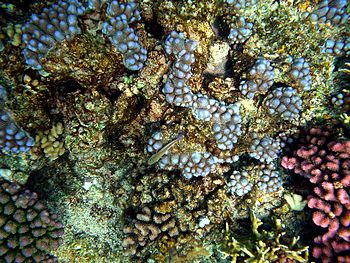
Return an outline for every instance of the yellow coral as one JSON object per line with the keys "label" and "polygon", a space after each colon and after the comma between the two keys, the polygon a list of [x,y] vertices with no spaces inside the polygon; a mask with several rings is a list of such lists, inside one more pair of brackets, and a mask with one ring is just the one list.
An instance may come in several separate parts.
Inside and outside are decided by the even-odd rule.
{"label": "yellow coral", "polygon": [[[36,145],[40,145],[40,146],[43,151],[45,156],[51,160],[55,160],[60,156],[64,154],[65,150],[64,145],[64,141],[61,141],[60,138],[64,131],[64,129],[63,124],[59,122],[50,129],[43,132],[39,131],[35,138],[36,144]],[[38,156],[34,154],[32,159],[37,159]]]}

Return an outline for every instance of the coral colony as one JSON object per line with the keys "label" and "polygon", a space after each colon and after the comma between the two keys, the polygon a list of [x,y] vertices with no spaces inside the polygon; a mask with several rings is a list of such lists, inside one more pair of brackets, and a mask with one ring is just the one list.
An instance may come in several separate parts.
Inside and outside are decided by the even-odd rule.
{"label": "coral colony", "polygon": [[[36,1],[25,11],[15,4],[2,2],[0,20],[6,24],[0,28],[0,258],[5,262],[57,262],[59,256],[63,262],[188,262],[204,261],[217,262],[350,262],[350,141],[348,136],[350,129],[350,70],[349,3],[345,0],[323,0],[317,4],[288,1],[267,2],[262,0],[158,1],[58,0],[50,4]],[[314,230],[311,234],[304,230],[310,227]],[[252,236],[241,236],[251,230]]]}
{"label": "coral colony", "polygon": [[315,258],[320,259],[324,262],[348,262],[350,259],[349,253],[350,247],[349,239],[350,207],[350,198],[349,194],[350,180],[350,141],[333,141],[329,131],[318,128],[312,128],[301,135],[292,156],[285,156],[282,160],[282,166],[293,171],[298,174],[307,177],[314,186],[313,193],[308,198],[308,207],[314,210],[312,217],[313,222],[326,230],[322,235],[316,237],[314,240],[316,244],[312,252]]}
{"label": "coral colony", "polygon": [[5,109],[6,99],[6,92],[4,88],[0,84],[0,148],[6,151],[10,151],[14,153],[23,152],[27,152],[34,144],[34,140],[24,131],[20,128],[12,118],[10,113]]}
{"label": "coral colony", "polygon": [[23,190],[17,185],[1,179],[0,184],[0,202],[1,206],[0,221],[1,228],[0,233],[0,241],[1,239],[0,252],[1,258],[6,262],[57,262],[57,259],[50,255],[50,251],[55,249],[62,243],[63,225],[57,221],[57,216],[50,214],[45,206],[39,201],[36,193],[33,193],[28,190]]}

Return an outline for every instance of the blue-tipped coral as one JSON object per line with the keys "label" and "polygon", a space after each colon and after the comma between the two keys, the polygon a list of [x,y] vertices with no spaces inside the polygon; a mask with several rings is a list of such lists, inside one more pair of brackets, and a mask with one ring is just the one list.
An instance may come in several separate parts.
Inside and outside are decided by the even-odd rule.
{"label": "blue-tipped coral", "polygon": [[159,164],[160,168],[165,169],[174,170],[172,169],[177,169],[181,170],[182,174],[185,178],[189,179],[193,177],[203,177],[214,171],[219,160],[214,156],[207,152],[192,152],[194,153],[170,154],[165,156],[160,160]]}
{"label": "blue-tipped coral", "polygon": [[250,99],[254,98],[255,95],[261,93],[265,94],[272,85],[274,81],[274,73],[273,68],[268,60],[262,58],[258,58],[254,65],[249,72],[248,81],[241,81],[239,88],[242,94]]}
{"label": "blue-tipped coral", "polygon": [[39,70],[43,70],[43,66],[40,61],[43,58],[59,43],[65,40],[70,40],[82,32],[78,25],[77,18],[84,13],[85,9],[79,1],[75,0],[62,0],[55,4],[49,8],[44,8],[42,14],[33,14],[30,20],[23,25],[22,30],[23,31],[22,40],[26,46],[22,52],[28,65],[34,69]]}
{"label": "blue-tipped coral", "polygon": [[300,112],[302,109],[302,99],[298,94],[296,90],[291,87],[278,87],[273,90],[265,97],[264,104],[267,109],[269,114],[277,116],[285,120],[291,121],[299,117]]}
{"label": "blue-tipped coral", "polygon": [[260,191],[268,192],[270,193],[277,192],[282,187],[282,183],[281,178],[279,173],[274,166],[275,165],[269,164],[264,164],[259,166],[259,170],[258,177],[259,179],[257,183],[257,186]]}
{"label": "blue-tipped coral", "polygon": [[232,195],[236,196],[241,197],[249,193],[253,188],[253,184],[250,180],[248,171],[244,170],[242,171],[233,171],[228,182],[228,188]]}
{"label": "blue-tipped coral", "polygon": [[148,141],[147,147],[147,151],[150,153],[154,153],[159,151],[163,146],[163,140],[162,142],[163,137],[161,132],[159,131],[152,134],[150,139]]}
{"label": "blue-tipped coral", "polygon": [[34,139],[30,137],[27,133],[20,128],[12,118],[9,112],[5,111],[6,92],[4,88],[0,85],[0,149],[1,149],[15,153],[23,152],[27,152],[34,144]]}
{"label": "blue-tipped coral", "polygon": [[318,5],[311,13],[307,12],[303,13],[303,18],[308,19],[312,22],[315,23],[329,23],[334,26],[338,25],[342,25],[347,23],[349,16],[346,12],[347,0],[322,0]]}
{"label": "blue-tipped coral", "polygon": [[238,171],[236,170],[232,172],[228,181],[228,188],[232,195],[237,197],[241,197],[251,192],[254,187],[263,192],[264,193],[273,193],[277,192],[282,189],[282,181],[279,173],[273,164],[263,164],[253,167],[245,167]]}
{"label": "blue-tipped coral", "polygon": [[280,141],[276,139],[272,139],[272,138],[268,136],[262,137],[264,138],[259,139],[257,134],[253,133],[252,136],[253,139],[249,148],[250,152],[249,154],[250,156],[259,160],[263,162],[270,163],[277,159],[278,155],[281,151],[281,145]]}
{"label": "blue-tipped coral", "polygon": [[185,38],[183,33],[172,31],[167,38],[165,42],[165,50],[167,54],[175,56],[176,60],[173,65],[172,70],[168,77],[168,79],[162,90],[166,97],[167,102],[176,106],[191,107],[193,102],[193,94],[190,88],[187,84],[187,80],[191,77],[191,65],[195,62],[195,58],[193,52],[196,48],[197,44],[195,41]]}
{"label": "blue-tipped coral", "polygon": [[214,136],[218,144],[218,147],[223,150],[229,149],[233,149],[234,143],[236,143],[239,135],[241,134],[241,126],[240,105],[239,103],[231,104],[227,105],[223,102],[214,99],[210,99],[206,96],[201,94],[196,94],[194,97],[193,109],[194,116],[200,120],[207,121],[211,121],[213,125]]}
{"label": "blue-tipped coral", "polygon": [[323,51],[326,53],[336,56],[341,57],[339,56],[349,55],[350,53],[350,38],[345,38],[347,39],[339,40],[334,40],[330,39],[326,40],[326,42],[323,48]]}
{"label": "blue-tipped coral", "polygon": [[147,58],[147,50],[142,47],[139,42],[138,38],[133,29],[128,25],[141,19],[139,11],[136,8],[136,3],[121,4],[117,1],[111,1],[107,7],[107,15],[111,18],[107,21],[103,23],[102,31],[109,39],[116,48],[119,53],[123,54],[123,62],[125,67],[129,69],[134,71],[142,69]]}
{"label": "blue-tipped coral", "polygon": [[236,21],[232,22],[229,24],[230,32],[228,36],[229,41],[233,42],[234,43],[243,43],[247,40],[248,40],[250,36],[252,33],[253,23],[247,21],[244,16],[241,16],[236,19]]}
{"label": "blue-tipped coral", "polygon": [[87,1],[86,5],[87,9],[99,12],[101,11],[101,8],[104,2],[107,2],[104,0],[87,0]]}
{"label": "blue-tipped coral", "polygon": [[256,0],[224,0],[224,3],[228,4],[230,8],[231,6],[234,10],[241,11],[246,7],[253,5],[256,3]]}
{"label": "blue-tipped coral", "polygon": [[289,75],[295,83],[297,85],[301,87],[305,90],[310,90],[312,82],[312,78],[310,74],[310,67],[309,65],[304,58],[296,58],[298,59],[294,59],[290,67]]}

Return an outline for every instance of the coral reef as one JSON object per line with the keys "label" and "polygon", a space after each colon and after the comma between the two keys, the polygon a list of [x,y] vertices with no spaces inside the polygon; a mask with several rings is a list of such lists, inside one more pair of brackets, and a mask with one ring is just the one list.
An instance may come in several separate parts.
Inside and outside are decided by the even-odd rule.
{"label": "coral reef", "polygon": [[326,230],[322,235],[315,237],[314,241],[313,256],[318,259],[322,259],[322,262],[345,262],[350,260],[349,256],[350,246],[348,229],[350,216],[349,205],[350,167],[350,141],[336,141],[332,140],[331,133],[324,129],[317,127],[309,130],[302,134],[292,155],[283,157],[282,162],[282,166],[293,171],[298,174],[308,178],[312,184],[314,184],[313,194],[308,197],[308,207],[314,210],[312,218],[314,223]]}
{"label": "coral reef", "polygon": [[1,179],[0,184],[0,201],[1,205],[0,220],[1,227],[0,234],[1,245],[0,246],[0,255],[4,262],[55,262],[49,252],[56,249],[62,243],[63,225],[57,221],[57,216],[49,213],[44,205],[39,201],[36,193],[33,193],[28,190],[23,190],[17,185]]}
{"label": "coral reef", "polygon": [[[307,245],[311,245],[314,231],[319,231],[313,256],[326,259],[330,253],[346,257],[340,250],[347,241],[347,227],[343,225],[347,217],[346,180],[331,177],[347,163],[346,154],[350,123],[348,104],[349,87],[346,75],[349,49],[348,3],[343,0],[305,1],[222,0],[172,1],[59,0],[52,2],[19,0],[0,4],[0,82],[1,128],[0,140],[6,139],[10,148],[0,147],[0,176],[38,193],[49,209],[58,214],[65,227],[64,243],[54,253],[63,262],[223,262],[231,260],[222,258],[224,250],[239,262],[307,262]],[[285,152],[301,139],[289,135],[305,126],[324,122],[330,125],[342,138],[331,137],[317,147],[326,151],[328,159],[322,159],[321,168],[306,156],[290,156],[283,164],[315,181],[315,190],[308,199],[309,209],[304,209],[305,199],[310,192],[304,178],[297,179],[279,166],[283,146]],[[285,228],[277,220],[277,230],[269,224],[261,225],[257,217],[265,221],[273,215],[282,220]],[[224,223],[229,221],[234,233],[254,233],[240,238],[224,230]],[[318,166],[313,175],[307,175],[312,164]],[[226,237],[229,241],[222,248],[217,243]],[[301,234],[300,248],[292,237]],[[301,154],[312,154],[312,149],[302,150]],[[319,178],[317,168],[327,177]],[[316,226],[308,217],[312,214]]]}

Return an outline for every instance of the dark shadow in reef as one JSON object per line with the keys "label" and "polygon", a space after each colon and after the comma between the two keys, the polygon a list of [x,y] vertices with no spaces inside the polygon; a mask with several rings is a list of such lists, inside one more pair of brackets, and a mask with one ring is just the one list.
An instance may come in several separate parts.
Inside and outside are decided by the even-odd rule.
{"label": "dark shadow in reef", "polygon": [[148,21],[144,21],[145,28],[146,32],[152,35],[155,39],[162,40],[162,37],[163,39],[165,33],[164,29],[157,21],[157,17],[154,15],[153,19]]}
{"label": "dark shadow in reef", "polygon": [[79,92],[84,93],[86,90],[86,88],[78,83],[77,81],[73,79],[69,79],[64,81],[55,83],[55,84],[53,88],[57,92],[55,93],[60,94],[60,99],[64,99],[62,98],[67,94],[76,92],[81,91]]}
{"label": "dark shadow in reef", "polygon": [[54,165],[45,166],[38,170],[33,171],[30,175],[28,179],[25,187],[30,190],[37,193],[40,199],[45,201],[56,210],[60,213],[60,202],[67,196],[75,196],[77,191],[77,190],[81,188],[81,183],[78,176],[76,175],[71,167],[71,164],[67,157],[67,153],[58,159]]}

